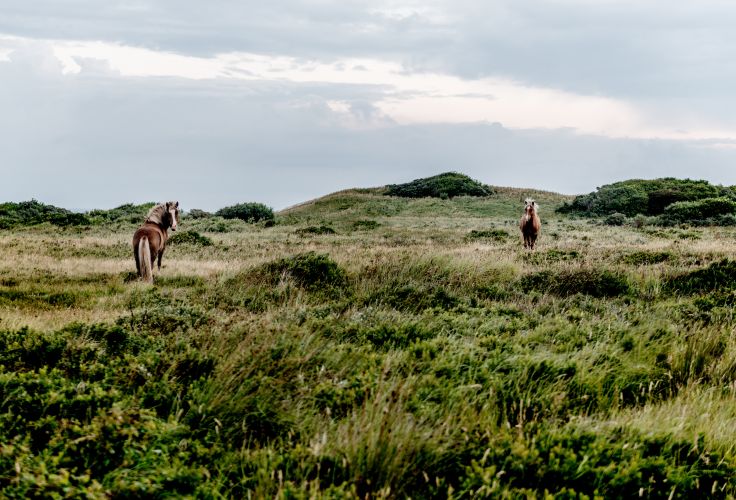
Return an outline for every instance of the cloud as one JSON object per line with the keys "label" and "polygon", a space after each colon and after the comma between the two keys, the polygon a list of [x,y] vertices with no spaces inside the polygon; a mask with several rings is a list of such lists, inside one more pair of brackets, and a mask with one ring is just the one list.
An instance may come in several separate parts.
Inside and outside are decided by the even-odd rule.
{"label": "cloud", "polygon": [[678,111],[678,106],[660,106],[595,95],[578,94],[553,88],[534,86],[503,78],[486,78],[465,79],[449,74],[425,72],[408,72],[404,66],[391,61],[349,58],[326,61],[321,60],[238,52],[219,54],[212,57],[197,57],[100,42],[50,42],[66,73],[95,70],[93,60],[103,61],[101,66],[127,77],[175,77],[199,80],[209,80],[221,78],[273,82],[354,86],[362,90],[373,86],[372,102],[363,95],[354,95],[353,100],[381,112],[383,123],[427,123],[500,122],[510,128],[569,128],[585,134],[596,134],[611,137],[691,139],[736,137],[736,123],[725,123],[689,109]]}
{"label": "cloud", "polygon": [[243,52],[325,60],[355,57],[389,60],[424,73],[448,73],[465,78],[498,77],[575,93],[649,99],[664,96],[690,96],[695,92],[729,98],[736,69],[731,62],[736,43],[732,34],[736,5],[724,0],[692,2],[584,0],[425,0],[370,0],[285,0],[278,2],[219,2],[207,5],[191,0],[94,2],[90,0],[5,0],[0,8],[0,32],[40,39],[103,41],[190,56],[211,57],[220,53]]}
{"label": "cloud", "polygon": [[[0,95],[0,148],[3,152],[4,181],[0,187],[0,200],[36,199],[72,208],[112,207],[124,203],[179,198],[186,208],[216,209],[240,201],[261,201],[280,208],[343,188],[400,182],[444,171],[460,170],[491,184],[536,187],[572,193],[589,191],[604,183],[627,178],[666,175],[701,177],[727,184],[736,183],[732,167],[736,151],[684,141],[614,139],[575,133],[569,130],[514,130],[495,123],[392,123],[375,104],[384,96],[384,87],[370,84],[227,78],[203,79],[125,76],[105,66],[89,68],[82,60],[80,73],[64,73],[64,68],[49,45],[31,42],[10,55],[11,62],[0,63],[0,78],[4,90]],[[708,144],[728,143],[722,139]]]}
{"label": "cloud", "polygon": [[[723,0],[692,2],[585,0],[428,0],[420,2],[413,0],[286,0],[278,2],[221,2],[205,5],[192,1],[115,0],[102,4],[88,0],[5,0],[0,8],[0,32],[34,39],[55,40],[59,47],[76,45],[77,57],[115,59],[114,67],[126,74],[209,78],[221,72],[237,78],[259,75],[258,61],[274,65],[271,72],[290,69],[278,65],[316,61],[324,67],[355,61],[356,69],[372,61],[370,74],[377,75],[377,63],[396,66],[400,73],[423,79],[436,74],[466,82],[512,82],[521,88],[544,89],[568,96],[585,96],[590,103],[604,102],[603,110],[618,102],[616,115],[634,110],[643,117],[634,136],[680,137],[731,136],[736,127],[736,98],[732,91],[736,77],[736,65],[731,64],[736,45],[731,29],[736,18],[736,4]],[[493,104],[462,100],[459,109],[488,109]],[[435,97],[427,105],[451,109],[456,103]],[[391,103],[391,109],[407,111],[420,106],[403,101]],[[66,70],[76,69],[75,58],[64,58]],[[8,56],[0,42],[0,60]]]}

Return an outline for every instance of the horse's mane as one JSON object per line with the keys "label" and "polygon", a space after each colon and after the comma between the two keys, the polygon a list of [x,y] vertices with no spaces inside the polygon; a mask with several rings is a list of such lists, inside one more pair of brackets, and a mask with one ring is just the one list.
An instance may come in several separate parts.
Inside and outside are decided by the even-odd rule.
{"label": "horse's mane", "polygon": [[530,204],[532,205],[535,212],[539,212],[539,206],[533,198],[526,198],[525,201],[525,205],[529,205]]}
{"label": "horse's mane", "polygon": [[157,224],[163,224],[163,217],[167,212],[166,208],[168,204],[172,204],[176,202],[169,202],[167,203],[160,203],[151,208],[147,214],[145,222],[149,222]]}

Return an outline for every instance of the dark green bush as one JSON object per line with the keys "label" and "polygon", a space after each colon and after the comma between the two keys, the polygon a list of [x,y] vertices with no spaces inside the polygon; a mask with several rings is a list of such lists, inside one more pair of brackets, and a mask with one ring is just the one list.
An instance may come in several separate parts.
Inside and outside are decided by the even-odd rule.
{"label": "dark green bush", "polygon": [[565,271],[557,273],[550,271],[542,271],[525,275],[520,280],[520,287],[524,292],[537,291],[562,296],[568,296],[580,293],[597,297],[613,297],[627,294],[632,290],[626,277],[608,270],[582,269]]}
{"label": "dark green bush", "polygon": [[487,230],[472,230],[465,236],[466,240],[488,240],[501,243],[509,240],[510,236],[508,232],[504,230],[500,229],[489,229]]}
{"label": "dark green bush", "polygon": [[5,289],[0,289],[0,304],[7,303],[11,303],[16,306],[35,307],[44,309],[49,307],[56,308],[67,308],[79,305],[84,300],[84,296],[78,292],[74,291],[64,292],[51,292],[35,290]]}
{"label": "dark green bush", "polygon": [[150,333],[158,335],[169,335],[178,331],[184,331],[201,326],[208,321],[207,315],[197,308],[190,306],[182,300],[169,295],[160,293],[155,288],[146,291],[133,294],[130,299],[128,306],[130,312],[128,316],[118,318],[117,323],[122,326],[127,326],[131,331]]}
{"label": "dark green bush", "polygon": [[381,224],[374,220],[358,220],[353,223],[353,230],[373,230],[379,227]]}
{"label": "dark green bush", "polygon": [[40,224],[46,222],[59,226],[70,226],[89,225],[91,222],[90,218],[84,214],[72,212],[68,210],[50,205],[43,204],[35,200],[17,203],[9,202],[0,204],[0,229],[6,229],[18,226],[30,226]]}
{"label": "dark green bush", "polygon": [[366,304],[381,304],[398,310],[418,313],[428,309],[435,309],[450,310],[461,304],[461,300],[441,286],[418,286],[407,284],[394,283],[385,287],[370,295],[366,300]]}
{"label": "dark green bush", "polygon": [[176,497],[191,495],[207,482],[209,463],[216,448],[207,449],[195,443],[189,448],[190,431],[174,419],[168,419],[174,405],[184,408],[189,388],[195,381],[211,375],[215,362],[191,348],[179,354],[176,344],[132,333],[119,326],[74,324],[55,332],[38,332],[27,329],[0,332],[0,442],[4,443],[0,459],[0,489],[4,498],[89,497],[115,496]]}
{"label": "dark green bush", "polygon": [[654,252],[646,251],[636,251],[624,256],[622,260],[626,263],[634,265],[652,265],[657,264],[671,260],[673,256],[672,252],[666,251],[658,251]]}
{"label": "dark green bush", "polygon": [[736,468],[731,461],[705,450],[701,439],[696,443],[633,434],[623,435],[618,431],[609,436],[581,431],[560,431],[539,429],[522,436],[503,432],[494,437],[486,449],[484,456],[474,461],[468,469],[459,493],[461,497],[526,497],[535,492],[559,498],[636,498],[642,496],[649,498],[672,498],[675,494],[683,498],[706,497],[730,497],[736,488]]}
{"label": "dark green bush", "polygon": [[366,325],[358,323],[346,323],[327,320],[313,322],[312,329],[328,338],[342,342],[349,342],[361,344],[370,344],[379,349],[404,348],[419,340],[425,340],[437,336],[435,332],[423,325],[415,322],[400,323],[382,322],[376,325]]}
{"label": "dark green bush", "polygon": [[195,231],[185,231],[181,232],[174,233],[169,239],[167,243],[176,245],[185,244],[197,246],[212,246],[213,244],[211,239]]}
{"label": "dark green bush", "polygon": [[579,259],[581,255],[578,251],[555,248],[551,248],[545,252],[536,252],[524,254],[523,259],[528,262],[536,264],[545,264],[553,262],[568,261]]}
{"label": "dark green bush", "polygon": [[489,196],[495,193],[493,189],[465,175],[453,172],[449,172],[427,178],[417,179],[409,183],[393,185],[388,186],[387,194],[391,196],[414,198],[430,197],[441,198],[450,198],[458,196]]}
{"label": "dark green bush", "polygon": [[707,292],[717,290],[730,290],[736,288],[736,262],[729,259],[724,259],[706,267],[687,273],[668,278],[665,282],[665,288],[671,291],[686,294]]}
{"label": "dark green bush", "polygon": [[261,203],[244,203],[231,206],[225,207],[217,211],[215,215],[221,216],[226,219],[240,219],[247,222],[272,221],[275,219],[274,211],[269,207]]}
{"label": "dark green bush", "polygon": [[309,226],[305,228],[301,228],[296,230],[296,234],[304,236],[309,235],[316,235],[335,234],[335,230],[331,227],[324,225],[319,226]]}
{"label": "dark green bush", "polygon": [[604,221],[605,225],[616,226],[623,226],[626,222],[627,216],[624,214],[616,212],[607,216]]}
{"label": "dark green bush", "polygon": [[664,213],[667,206],[677,202],[698,200],[735,195],[730,189],[722,186],[715,186],[705,181],[684,180],[672,178],[660,178],[662,179],[646,180],[634,179],[611,184],[600,187],[595,192],[584,195],[578,196],[570,203],[566,203],[557,210],[561,213],[570,213],[585,216],[602,216],[619,213],[631,218],[637,214],[652,215],[658,215]]}
{"label": "dark green bush", "polygon": [[326,254],[318,254],[314,252],[307,252],[274,261],[264,266],[258,271],[266,276],[272,285],[277,284],[285,275],[294,280],[297,285],[309,291],[317,292],[321,291],[333,293],[343,290],[349,285],[346,272]]}
{"label": "dark green bush", "polygon": [[711,198],[695,201],[685,201],[673,203],[666,208],[661,216],[661,220],[666,224],[692,223],[704,225],[711,224],[719,224],[719,218],[730,216],[732,218],[736,213],[736,203],[732,198],[720,197],[718,198]]}

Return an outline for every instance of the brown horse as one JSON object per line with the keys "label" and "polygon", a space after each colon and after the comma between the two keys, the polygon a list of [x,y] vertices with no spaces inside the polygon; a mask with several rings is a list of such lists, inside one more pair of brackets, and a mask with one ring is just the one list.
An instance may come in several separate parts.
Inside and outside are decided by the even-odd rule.
{"label": "brown horse", "polygon": [[145,282],[153,283],[152,258],[157,259],[159,272],[161,268],[161,262],[168,236],[167,230],[171,228],[175,232],[179,219],[179,204],[177,200],[156,205],[149,212],[144,223],[135,233],[133,239],[133,250],[138,274]]}
{"label": "brown horse", "polygon": [[538,206],[533,199],[525,199],[525,212],[520,221],[520,227],[524,240],[524,247],[533,250],[541,228],[541,222],[537,212]]}

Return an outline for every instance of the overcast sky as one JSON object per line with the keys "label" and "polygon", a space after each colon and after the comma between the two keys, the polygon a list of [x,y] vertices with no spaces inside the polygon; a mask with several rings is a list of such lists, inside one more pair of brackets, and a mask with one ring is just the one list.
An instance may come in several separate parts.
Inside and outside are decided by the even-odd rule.
{"label": "overcast sky", "polygon": [[636,177],[674,176],[707,179],[715,183],[736,184],[736,3],[729,0],[424,0],[420,1],[292,0],[265,2],[226,0],[2,0],[0,14],[0,201],[38,200],[74,209],[109,208],[125,203],[177,199],[187,208],[215,209],[242,201],[260,201],[278,209],[343,188],[385,185],[452,170],[460,171],[489,184],[545,189],[568,193],[588,192],[605,183]]}

